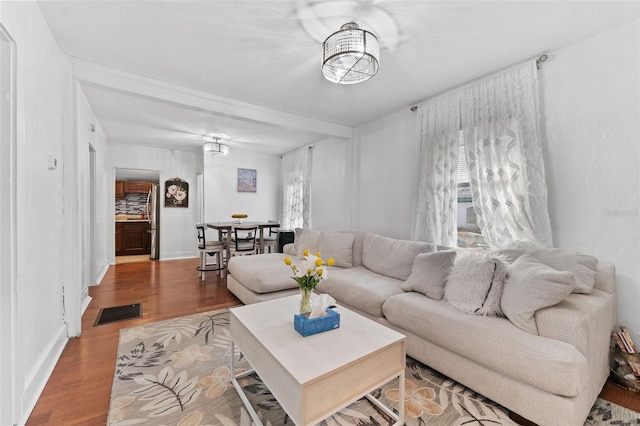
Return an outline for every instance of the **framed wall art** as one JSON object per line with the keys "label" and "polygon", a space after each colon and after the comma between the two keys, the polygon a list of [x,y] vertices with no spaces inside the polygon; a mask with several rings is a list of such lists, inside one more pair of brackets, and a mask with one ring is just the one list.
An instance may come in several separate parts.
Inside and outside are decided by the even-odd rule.
{"label": "framed wall art", "polygon": [[237,179],[238,184],[237,188],[238,192],[256,192],[257,184],[257,171],[254,169],[248,169],[238,168],[238,172]]}
{"label": "framed wall art", "polygon": [[165,188],[164,207],[188,207],[189,195],[189,183],[182,179],[177,177],[167,180],[165,183]]}

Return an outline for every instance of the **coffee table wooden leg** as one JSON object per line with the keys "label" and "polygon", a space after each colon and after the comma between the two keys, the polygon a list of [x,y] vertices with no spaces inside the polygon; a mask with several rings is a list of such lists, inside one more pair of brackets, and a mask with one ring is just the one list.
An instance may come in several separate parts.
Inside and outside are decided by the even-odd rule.
{"label": "coffee table wooden leg", "polygon": [[263,425],[257,414],[251,405],[249,401],[237,380],[238,378],[242,378],[254,373],[254,370],[252,369],[237,375],[235,373],[235,344],[233,340],[231,340],[230,347],[230,369],[231,381],[235,389],[256,426],[263,426]]}
{"label": "coffee table wooden leg", "polygon": [[405,371],[403,370],[399,377],[399,396],[398,419],[398,425],[404,424],[404,410],[405,388]]}

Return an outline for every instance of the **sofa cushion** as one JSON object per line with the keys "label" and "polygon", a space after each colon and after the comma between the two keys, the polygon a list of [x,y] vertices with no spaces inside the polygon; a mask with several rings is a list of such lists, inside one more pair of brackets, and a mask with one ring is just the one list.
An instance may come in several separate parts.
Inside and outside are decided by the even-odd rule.
{"label": "sofa cushion", "polygon": [[343,303],[375,318],[382,318],[382,305],[388,297],[403,292],[400,286],[402,281],[375,273],[361,266],[352,268],[340,268],[330,267],[327,272],[327,279],[321,280],[315,289],[321,293],[327,293],[334,297],[338,303]]}
{"label": "sofa cushion", "polygon": [[515,325],[521,329],[533,334],[538,334],[536,323],[534,316],[537,310],[558,304],[571,293],[575,285],[575,280],[572,272],[559,271],[538,261],[538,260],[526,254],[519,257],[507,270],[507,277],[503,292],[501,304],[502,309],[507,318]]}
{"label": "sofa cushion", "polygon": [[248,256],[237,256],[231,257],[228,262],[228,272],[239,282],[247,288],[256,293],[267,293],[286,289],[297,288],[298,286],[297,282],[292,279],[293,273],[290,268],[284,262],[284,258],[289,256],[283,253],[269,253],[260,255]]}
{"label": "sofa cushion", "polygon": [[353,267],[353,248],[354,238],[353,234],[340,232],[328,232],[322,231],[320,235],[319,244],[319,251],[322,257],[325,261],[330,258],[335,259],[335,266],[348,268]]}
{"label": "sofa cushion", "polygon": [[443,298],[445,284],[456,257],[456,251],[442,251],[430,253],[420,253],[415,257],[411,274],[407,280],[401,284],[401,288],[405,291],[415,291],[423,294],[435,300],[439,300]]}
{"label": "sofa cushion", "polygon": [[482,315],[501,316],[502,312],[500,308],[501,298],[506,272],[506,266],[502,261],[491,256],[488,251],[466,250],[459,250],[455,263],[448,277],[444,290],[444,298],[450,305],[464,313]]}
{"label": "sofa cushion", "polygon": [[592,292],[595,285],[598,259],[592,256],[580,253],[572,250],[561,248],[542,248],[540,249],[506,249],[496,250],[494,253],[512,263],[520,256],[524,254],[530,255],[546,265],[560,271],[564,271],[573,272],[575,279],[575,284],[574,293],[589,294]]}
{"label": "sofa cushion", "polygon": [[386,237],[372,233],[367,233],[364,237],[363,243],[362,264],[371,271],[376,272],[385,276],[405,281],[411,274],[414,260],[418,254],[428,252],[433,252],[437,249],[435,245],[427,242],[403,240]]}
{"label": "sofa cushion", "polygon": [[[308,229],[302,229],[300,233],[300,237],[295,242],[297,249],[297,255],[302,255],[305,250],[309,250],[310,254],[314,254],[319,251],[319,243],[321,232]],[[296,236],[297,239],[297,233]]]}
{"label": "sofa cushion", "polygon": [[391,296],[383,305],[384,315],[393,326],[401,328],[447,350],[463,356],[506,376],[554,394],[570,397],[574,397],[584,391],[582,383],[584,378],[590,374],[585,357],[572,344],[527,333],[516,327],[505,318],[484,316],[464,315],[444,301],[436,301],[416,292],[407,292],[402,294]]}

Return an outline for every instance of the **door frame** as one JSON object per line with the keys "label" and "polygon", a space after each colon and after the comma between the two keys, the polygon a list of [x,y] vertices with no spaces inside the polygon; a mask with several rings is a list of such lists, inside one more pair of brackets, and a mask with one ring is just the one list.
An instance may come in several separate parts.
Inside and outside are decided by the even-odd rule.
{"label": "door frame", "polygon": [[0,158],[0,177],[5,185],[4,194],[6,205],[0,211],[0,234],[4,236],[0,241],[0,340],[2,347],[0,354],[0,424],[17,424],[18,408],[18,396],[16,363],[17,315],[17,209],[16,203],[17,185],[16,83],[16,44],[5,28],[0,23],[0,95],[2,107],[0,111],[0,148],[4,154]]}

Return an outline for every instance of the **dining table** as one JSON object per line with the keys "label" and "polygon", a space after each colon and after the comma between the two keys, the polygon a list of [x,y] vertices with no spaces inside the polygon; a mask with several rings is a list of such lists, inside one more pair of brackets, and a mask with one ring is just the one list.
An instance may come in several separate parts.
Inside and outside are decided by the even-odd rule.
{"label": "dining table", "polygon": [[264,230],[267,229],[279,228],[280,226],[279,222],[269,221],[236,221],[211,222],[206,224],[208,228],[216,229],[218,232],[218,240],[222,241],[226,238],[227,247],[231,247],[232,241],[232,230],[234,225],[256,226],[259,231],[258,242],[259,240],[259,252],[264,254]]}

